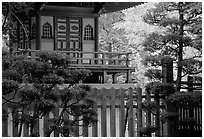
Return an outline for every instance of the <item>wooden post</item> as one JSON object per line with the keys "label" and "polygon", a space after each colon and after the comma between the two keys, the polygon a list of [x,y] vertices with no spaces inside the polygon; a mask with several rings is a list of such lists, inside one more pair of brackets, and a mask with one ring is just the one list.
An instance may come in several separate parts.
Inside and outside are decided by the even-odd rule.
{"label": "wooden post", "polygon": [[107,120],[106,115],[107,117],[106,109],[107,111],[106,102],[106,95],[105,97],[106,93],[103,92],[108,91],[104,89],[104,88],[102,89],[101,90],[100,94],[102,98],[101,102],[102,101],[101,117],[101,136],[103,137],[107,137],[107,125],[106,127],[107,123]]}
{"label": "wooden post", "polygon": [[103,83],[107,83],[107,71],[105,69],[103,72]]}
{"label": "wooden post", "polygon": [[119,121],[119,125],[120,133],[120,137],[125,137],[125,123],[124,125],[125,121],[124,123],[125,118],[125,114],[124,99],[124,90],[123,89],[119,89],[120,99],[120,106]]}
{"label": "wooden post", "polygon": [[3,119],[2,122],[2,137],[7,137],[8,135],[8,121],[5,119]]}
{"label": "wooden post", "polygon": [[47,137],[47,135],[45,133],[47,132],[44,132],[48,130],[48,126],[49,114],[43,117],[44,124],[43,125],[44,136]]}
{"label": "wooden post", "polygon": [[[69,113],[65,112],[64,114],[64,118],[67,120],[71,119],[70,118]],[[70,133],[66,133],[68,137],[70,134]]]}
{"label": "wooden post", "polygon": [[[151,111],[152,110],[148,109],[146,117],[147,118],[146,127],[151,126]],[[146,89],[147,103],[149,103],[151,102],[151,96],[149,88],[147,91]],[[151,133],[146,136],[151,137]]]}
{"label": "wooden post", "polygon": [[13,120],[12,118],[13,126],[13,137],[18,137],[18,124],[17,126],[14,122],[14,118],[13,114],[15,113],[12,113],[12,116]]}
{"label": "wooden post", "polygon": [[129,53],[126,54],[126,58],[127,62],[126,60],[126,66],[129,67],[130,63],[129,57]]}
{"label": "wooden post", "polygon": [[173,60],[170,59],[166,59],[162,61],[162,72],[163,78],[162,79],[162,83],[173,83]]}
{"label": "wooden post", "polygon": [[105,66],[106,64],[106,58],[105,53],[102,53],[102,65]]}
{"label": "wooden post", "polygon": [[[99,14],[95,19],[95,39],[96,37],[95,42],[95,52],[97,52],[99,48]],[[98,57],[96,54],[96,59]]]}
{"label": "wooden post", "polygon": [[118,66],[119,64],[119,56],[115,57],[118,59],[114,60],[115,61],[114,65]]}
{"label": "wooden post", "polygon": [[40,135],[40,133],[39,128],[40,130],[39,125],[39,119],[37,119],[35,124],[34,127],[34,134],[36,134]]}
{"label": "wooden post", "polygon": [[131,76],[131,70],[129,68],[127,71],[127,78],[126,82],[129,83],[133,82],[132,81]]}
{"label": "wooden post", "polygon": [[[98,114],[98,109],[97,104],[98,106],[97,102],[98,98],[97,100],[97,91],[99,91],[95,88],[91,89],[91,94],[94,94],[95,92],[95,97],[94,97],[96,104],[95,102],[93,108]],[[92,135],[93,137],[97,137],[98,135],[98,131],[97,133],[98,129],[97,130],[98,126],[98,123],[97,122],[93,124],[92,129]],[[98,119],[98,116],[97,117]]]}
{"label": "wooden post", "polygon": [[160,136],[160,105],[159,92],[156,92],[155,96],[156,98],[155,97],[156,109],[156,114],[155,118],[156,118],[155,122],[155,126],[159,129],[155,132],[155,136],[158,137]]}
{"label": "wooden post", "polygon": [[[75,125],[74,126],[74,137],[79,137],[79,126]],[[73,117],[75,121],[76,120],[79,119],[77,117]],[[76,121],[76,124],[79,124],[79,121]]]}
{"label": "wooden post", "polygon": [[[164,61],[163,59],[162,70],[162,74],[163,76],[162,83],[173,83],[173,60],[171,59],[165,59]],[[167,124],[167,133],[168,137],[172,137],[176,136],[175,129],[174,130],[175,123],[172,121],[168,121]],[[176,112],[175,107],[170,103],[168,103],[166,104],[167,108],[167,112]],[[166,95],[170,95],[169,93]]]}
{"label": "wooden post", "polygon": [[[23,127],[23,137],[28,137],[29,135],[29,129],[28,124],[27,126],[24,122]],[[24,111],[25,115],[28,115],[29,113],[27,109]]]}
{"label": "wooden post", "polygon": [[188,82],[188,92],[193,92],[193,77],[192,76],[188,76],[187,78]]}
{"label": "wooden post", "polygon": [[78,64],[80,67],[82,63],[82,59],[83,55],[82,52],[78,52],[78,57],[79,55],[77,62],[78,60]]}
{"label": "wooden post", "polygon": [[112,80],[113,78],[113,84],[117,83],[117,73],[113,73]]}
{"label": "wooden post", "polygon": [[128,108],[129,106],[129,111],[128,116],[129,114],[128,121],[128,136],[130,137],[134,137],[134,132],[135,132],[133,127],[134,127],[133,123],[134,125],[133,118],[133,89],[131,88],[128,89],[129,98],[129,102],[128,106],[129,104]]}
{"label": "wooden post", "polygon": [[3,112],[2,115],[2,137],[7,137],[8,135],[8,109],[7,104],[2,105],[3,108],[2,109],[6,111],[5,116]]}
{"label": "wooden post", "polygon": [[142,104],[141,106],[142,100],[142,89],[141,88],[137,88],[137,92],[138,96],[137,105],[138,106],[137,111],[137,136],[140,137],[142,136],[141,132],[142,126]]}
{"label": "wooden post", "polygon": [[[193,77],[192,76],[188,76],[187,81],[188,79],[188,92],[193,92]],[[194,106],[189,104],[188,103],[189,114],[189,118],[193,118],[194,116]],[[193,131],[194,126],[191,124],[190,125],[190,130]]]}
{"label": "wooden post", "polygon": [[[99,47],[99,14],[95,19],[95,52],[99,52],[98,51]],[[99,54],[97,53],[95,54],[95,58],[98,58],[99,56]],[[95,60],[95,64],[98,64],[100,62],[97,60]]]}
{"label": "wooden post", "polygon": [[88,126],[84,125],[83,126],[83,137],[88,137]]}
{"label": "wooden post", "polygon": [[111,93],[111,98],[110,105],[111,103],[110,116],[110,130],[111,128],[110,136],[112,137],[116,137],[116,121],[115,117],[116,119],[115,110],[115,101],[116,89],[112,88],[111,88],[109,93]]}
{"label": "wooden post", "polygon": [[[54,113],[54,118],[58,119],[59,117],[59,102],[58,102],[55,108]],[[59,131],[54,131],[54,137],[59,137]],[[54,88],[57,93],[59,91],[57,87]]]}

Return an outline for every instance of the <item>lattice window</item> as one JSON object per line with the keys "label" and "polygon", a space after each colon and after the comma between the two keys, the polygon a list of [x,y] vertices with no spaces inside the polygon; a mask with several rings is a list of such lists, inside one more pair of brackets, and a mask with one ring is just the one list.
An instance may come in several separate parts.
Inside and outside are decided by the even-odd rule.
{"label": "lattice window", "polygon": [[52,38],[52,27],[47,21],[43,26],[43,34],[42,38],[48,39]]}
{"label": "lattice window", "polygon": [[92,26],[88,24],[85,28],[84,32],[85,30],[84,35],[84,40],[93,40],[93,30]]}
{"label": "lattice window", "polygon": [[32,34],[31,35],[33,40],[36,36],[36,24],[34,22],[32,25]]}

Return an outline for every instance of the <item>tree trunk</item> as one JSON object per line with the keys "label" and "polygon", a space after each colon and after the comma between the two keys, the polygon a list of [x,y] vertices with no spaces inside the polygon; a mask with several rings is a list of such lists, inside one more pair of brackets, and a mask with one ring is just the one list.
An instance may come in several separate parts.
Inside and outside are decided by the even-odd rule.
{"label": "tree trunk", "polygon": [[179,7],[178,5],[179,9],[179,13],[180,27],[179,33],[180,37],[179,42],[179,46],[178,61],[178,69],[177,73],[176,88],[176,92],[179,91],[180,91],[181,84],[182,72],[182,68],[181,63],[183,59],[182,52],[183,54],[183,40],[184,24],[184,18],[183,13],[183,9],[182,5],[183,7],[183,2],[179,2]]}

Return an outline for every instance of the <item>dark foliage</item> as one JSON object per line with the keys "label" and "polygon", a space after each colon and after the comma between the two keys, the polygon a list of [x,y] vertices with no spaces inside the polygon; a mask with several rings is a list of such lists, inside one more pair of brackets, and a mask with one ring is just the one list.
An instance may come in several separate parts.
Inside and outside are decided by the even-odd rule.
{"label": "dark foliage", "polygon": [[[97,122],[96,113],[93,109],[93,104],[95,103],[92,99],[87,96],[88,91],[90,91],[90,87],[86,85],[78,85],[79,81],[83,80],[88,76],[90,72],[86,70],[82,69],[69,69],[69,60],[68,56],[60,53],[48,52],[39,52],[36,59],[27,59],[29,58],[21,55],[19,57],[9,53],[3,53],[3,81],[2,86],[3,96],[3,111],[5,111],[4,106],[10,107],[12,110],[14,123],[21,126],[24,124],[29,125],[31,129],[31,133],[30,136],[39,136],[39,133],[35,132],[34,129],[36,122],[41,118],[48,115],[50,112],[54,112],[61,107],[62,109],[58,117],[56,114],[53,119],[49,119],[49,123],[48,128],[44,130],[45,135],[48,136],[54,131],[58,131],[60,133],[64,136],[71,136],[73,131],[73,127],[81,125],[77,125],[78,121],[83,121],[83,125],[87,126],[91,123]],[[66,113],[76,118],[73,119],[68,119],[64,115]],[[27,112],[32,110],[32,114]],[[19,131],[19,135],[22,133]]]}

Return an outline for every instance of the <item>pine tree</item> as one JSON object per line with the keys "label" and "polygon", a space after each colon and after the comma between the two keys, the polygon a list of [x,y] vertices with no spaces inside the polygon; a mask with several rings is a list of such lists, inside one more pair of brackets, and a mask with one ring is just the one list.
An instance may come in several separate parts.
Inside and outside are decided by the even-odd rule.
{"label": "pine tree", "polygon": [[[150,52],[152,54],[145,61],[151,61],[151,64],[155,64],[157,66],[161,65],[161,61],[166,57],[172,58],[177,64],[177,72],[176,87],[176,91],[179,91],[181,86],[181,79],[187,75],[192,74],[198,74],[202,72],[201,61],[201,49],[202,47],[200,42],[201,38],[202,27],[200,26],[201,22],[202,9],[201,8],[201,3],[190,3],[186,2],[186,3],[181,2],[177,3],[173,2],[166,2],[157,4],[155,8],[149,10],[144,17],[145,22],[162,28],[163,32],[154,32],[147,37],[143,44],[145,50]],[[193,55],[186,53],[188,49],[195,52]]]}
{"label": "pine tree", "polygon": [[[79,126],[77,121],[83,121],[83,124],[86,126],[91,123],[96,121],[96,113],[93,109],[94,101],[86,95],[89,90],[90,90],[90,86],[81,85],[77,85],[79,82],[89,75],[89,71],[84,70],[80,69],[69,69],[69,58],[65,55],[59,53],[43,52],[38,52],[36,60],[28,59],[28,57],[22,56],[15,56],[9,53],[3,53],[3,62],[2,66],[3,70],[2,95],[3,99],[3,108],[10,107],[14,116],[14,123],[20,125],[22,130],[23,124],[27,125],[31,125],[31,136],[35,136],[38,134],[34,130],[35,125],[36,121],[47,115],[51,112],[57,111],[61,106],[62,110],[59,115],[49,119],[48,129],[45,129],[46,136],[50,136],[53,131],[57,131],[64,136],[71,136],[71,134],[75,125]],[[75,117],[73,120],[69,119],[63,114],[67,113]],[[60,85],[64,85],[64,84],[68,85],[59,90]],[[32,114],[29,114],[28,111],[32,111]],[[21,135],[21,131],[19,131],[19,136]]]}
{"label": "pine tree", "polygon": [[[156,79],[160,81],[148,84],[147,89],[150,89],[153,93],[158,92],[166,97],[165,101],[166,105],[166,112],[162,114],[161,121],[168,122],[169,136],[176,136],[177,133],[175,132],[179,130],[178,122],[186,122],[192,131],[193,124],[188,123],[197,121],[194,117],[190,117],[182,121],[178,119],[178,107],[183,108],[185,106],[181,104],[188,104],[190,107],[195,104],[197,105],[202,103],[202,97],[201,92],[181,92],[181,84],[182,78],[188,75],[196,75],[202,73],[202,66],[201,62],[202,52],[201,54],[202,47],[201,40],[202,36],[201,35],[202,29],[201,25],[202,8],[201,3],[193,2],[167,2],[163,3],[158,3],[155,8],[148,10],[144,18],[145,22],[152,25],[158,26],[160,29],[160,31],[156,31],[148,35],[145,40],[143,44],[144,48],[149,54],[144,61],[144,65],[152,67],[156,67],[156,69],[151,69],[145,74],[152,79]],[[175,91],[172,84],[166,84],[160,82],[162,78],[165,78],[161,75],[161,71],[157,68],[164,65],[163,60],[173,60],[176,65],[176,69],[173,71],[177,73],[176,78],[176,82]],[[191,107],[189,109],[189,113],[193,113]]]}

